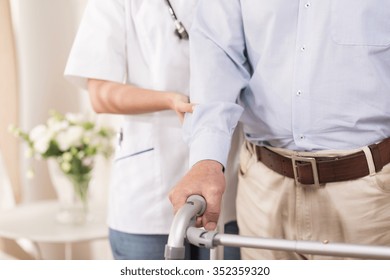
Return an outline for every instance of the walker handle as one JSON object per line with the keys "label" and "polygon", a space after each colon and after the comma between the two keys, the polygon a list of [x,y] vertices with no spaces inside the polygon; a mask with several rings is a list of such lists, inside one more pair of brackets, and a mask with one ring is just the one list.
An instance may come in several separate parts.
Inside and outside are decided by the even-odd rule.
{"label": "walker handle", "polygon": [[186,235],[187,228],[195,224],[196,217],[202,215],[206,208],[206,201],[202,196],[198,195],[192,195],[187,198],[186,204],[181,207],[175,216],[172,224],[170,230],[168,241],[165,247],[165,253],[164,255],[166,260],[180,260],[184,259],[185,255],[185,251],[184,242]]}

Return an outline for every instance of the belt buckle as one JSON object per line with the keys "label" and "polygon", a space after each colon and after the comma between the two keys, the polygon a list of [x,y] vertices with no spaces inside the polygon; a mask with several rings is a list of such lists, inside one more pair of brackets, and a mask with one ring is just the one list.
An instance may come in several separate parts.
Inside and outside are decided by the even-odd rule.
{"label": "belt buckle", "polygon": [[318,172],[316,163],[316,159],[313,157],[305,157],[297,156],[293,155],[291,158],[292,160],[292,164],[294,175],[294,179],[296,184],[299,185],[305,185],[306,187],[306,184],[302,184],[302,183],[298,181],[297,162],[307,162],[311,164],[312,171],[314,182],[315,183],[310,185],[313,186],[320,186]]}

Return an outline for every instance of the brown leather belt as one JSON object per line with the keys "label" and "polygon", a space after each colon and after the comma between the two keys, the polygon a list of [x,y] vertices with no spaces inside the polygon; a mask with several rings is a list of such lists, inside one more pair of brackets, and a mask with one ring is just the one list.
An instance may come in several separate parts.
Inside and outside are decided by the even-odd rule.
{"label": "brown leather belt", "polygon": [[[280,174],[295,179],[297,183],[305,185],[322,184],[357,179],[369,175],[369,168],[365,154],[363,151],[344,156],[336,157],[317,157],[313,158],[296,156],[288,157],[281,155],[261,146],[255,146],[255,150],[258,158],[261,162],[271,169]],[[368,146],[371,151],[375,167],[375,171],[379,172],[384,166],[390,162],[390,137],[379,143]]]}

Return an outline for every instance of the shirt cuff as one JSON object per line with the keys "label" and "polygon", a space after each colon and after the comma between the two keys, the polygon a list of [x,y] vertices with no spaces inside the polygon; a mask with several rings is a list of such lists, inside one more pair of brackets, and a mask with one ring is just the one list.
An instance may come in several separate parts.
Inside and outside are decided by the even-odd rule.
{"label": "shirt cuff", "polygon": [[219,133],[214,131],[215,132],[204,132],[196,137],[191,143],[190,148],[190,159],[189,165],[191,167],[198,162],[204,160],[214,160],[220,163],[225,167],[227,163],[227,160],[230,148],[231,140],[231,136],[223,133]]}

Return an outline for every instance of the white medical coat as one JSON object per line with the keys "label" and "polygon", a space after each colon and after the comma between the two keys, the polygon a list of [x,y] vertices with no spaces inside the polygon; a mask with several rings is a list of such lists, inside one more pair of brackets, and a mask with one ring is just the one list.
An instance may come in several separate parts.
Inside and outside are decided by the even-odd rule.
{"label": "white medical coat", "polygon": [[[124,82],[149,89],[174,91],[189,95],[189,40],[180,40],[174,33],[175,27],[164,0],[89,0],[65,69],[65,76],[86,88],[86,78],[92,78],[112,81],[120,83]],[[168,192],[181,178],[188,169],[188,147],[183,141],[179,119],[174,111],[163,111],[149,114],[124,116],[123,128],[123,141],[115,156],[110,190],[108,223],[111,228],[124,232],[140,234],[168,234],[173,216],[173,209],[168,198]],[[197,0],[170,0],[178,18],[189,31]]]}

